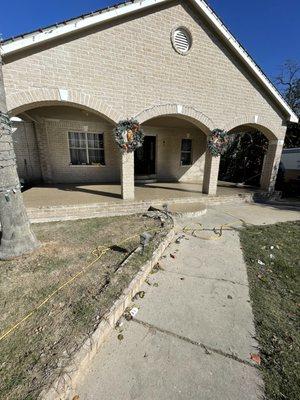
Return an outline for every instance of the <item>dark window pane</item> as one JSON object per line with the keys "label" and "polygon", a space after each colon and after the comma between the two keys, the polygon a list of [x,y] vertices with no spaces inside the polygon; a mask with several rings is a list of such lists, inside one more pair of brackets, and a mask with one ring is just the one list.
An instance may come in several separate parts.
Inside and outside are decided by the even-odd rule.
{"label": "dark window pane", "polygon": [[192,156],[191,158],[192,152],[192,140],[190,139],[182,139],[181,148],[181,165],[191,165],[192,163]]}
{"label": "dark window pane", "polygon": [[103,134],[98,134],[88,133],[88,147],[91,148],[103,148]]}
{"label": "dark window pane", "polygon": [[85,133],[78,133],[79,139],[79,146],[80,148],[84,148],[85,150],[86,146],[86,138]]}
{"label": "dark window pane", "polygon": [[192,140],[190,139],[182,139],[182,143],[181,150],[183,151],[187,151],[191,152],[192,144]]}
{"label": "dark window pane", "polygon": [[100,150],[99,152],[100,156],[100,163],[101,165],[105,165],[105,161],[104,150]]}
{"label": "dark window pane", "polygon": [[73,132],[69,132],[69,146],[72,147],[79,147],[79,143],[78,134]]}
{"label": "dark window pane", "polygon": [[100,147],[98,145],[98,141],[96,139],[96,135],[92,133],[88,133],[87,135],[88,143],[88,147],[91,148],[96,148]]}
{"label": "dark window pane", "polygon": [[100,148],[104,148],[104,135],[103,134],[99,134],[98,137],[99,142],[100,146]]}
{"label": "dark window pane", "polygon": [[89,149],[89,160],[90,164],[94,164],[94,163],[103,165],[105,164],[104,155],[104,150],[96,149]]}
{"label": "dark window pane", "polygon": [[71,162],[74,166],[75,165],[87,164],[87,159],[86,150],[84,149],[74,149],[70,148],[70,152]]}
{"label": "dark window pane", "polygon": [[191,153],[189,152],[182,152],[181,155],[181,165],[191,165]]}
{"label": "dark window pane", "polygon": [[85,148],[85,135],[84,133],[70,132],[69,133],[69,147],[74,148]]}

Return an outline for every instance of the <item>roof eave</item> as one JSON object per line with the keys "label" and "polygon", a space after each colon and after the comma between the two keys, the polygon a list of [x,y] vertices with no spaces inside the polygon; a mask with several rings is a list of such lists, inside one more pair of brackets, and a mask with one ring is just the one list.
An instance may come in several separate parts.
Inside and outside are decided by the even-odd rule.
{"label": "roof eave", "polygon": [[88,16],[85,18],[78,18],[69,21],[64,24],[62,22],[57,26],[54,25],[43,30],[38,30],[22,38],[18,38],[7,43],[3,42],[1,49],[1,55],[6,56],[39,44],[44,43],[62,36],[88,28],[127,15],[150,8],[157,5],[171,0],[146,0],[140,1],[134,0],[129,4],[119,5],[119,6],[97,14]]}
{"label": "roof eave", "polygon": [[293,111],[283,98],[278,91],[269,80],[266,76],[260,69],[247,52],[233,36],[218,17],[213,11],[207,4],[204,0],[190,0],[196,7],[206,18],[217,31],[220,36],[224,39],[227,44],[234,52],[246,65],[254,74],[258,78],[260,82],[273,96],[276,100],[277,103],[287,116],[287,121],[292,122],[299,123],[299,118]]}

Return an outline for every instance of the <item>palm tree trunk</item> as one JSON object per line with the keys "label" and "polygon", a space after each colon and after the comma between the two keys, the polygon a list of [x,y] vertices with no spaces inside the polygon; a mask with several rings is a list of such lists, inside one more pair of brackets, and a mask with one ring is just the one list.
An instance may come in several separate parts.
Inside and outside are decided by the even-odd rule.
{"label": "palm tree trunk", "polygon": [[16,158],[13,146],[12,131],[7,113],[7,108],[2,69],[2,61],[0,56],[0,219],[2,235],[0,246],[0,259],[4,260],[14,258],[30,252],[39,246],[39,243],[31,230],[29,221],[23,201],[16,165]]}

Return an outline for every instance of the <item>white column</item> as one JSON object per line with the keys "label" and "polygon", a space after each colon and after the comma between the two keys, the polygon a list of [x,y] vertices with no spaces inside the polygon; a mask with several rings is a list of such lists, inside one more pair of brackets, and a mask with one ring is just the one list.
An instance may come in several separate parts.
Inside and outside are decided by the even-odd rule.
{"label": "white column", "polygon": [[281,140],[273,140],[269,141],[268,149],[267,150],[264,161],[263,166],[260,183],[261,189],[269,192],[273,192],[275,188],[275,185],[279,166],[283,147],[284,140],[280,139]]}
{"label": "white column", "polygon": [[205,163],[202,192],[209,195],[216,195],[217,191],[218,176],[219,172],[220,156],[216,157],[213,157],[208,149],[206,150]]}
{"label": "white column", "polygon": [[131,153],[122,153],[121,160],[121,180],[122,198],[125,200],[133,200],[134,198],[134,152],[129,152]]}

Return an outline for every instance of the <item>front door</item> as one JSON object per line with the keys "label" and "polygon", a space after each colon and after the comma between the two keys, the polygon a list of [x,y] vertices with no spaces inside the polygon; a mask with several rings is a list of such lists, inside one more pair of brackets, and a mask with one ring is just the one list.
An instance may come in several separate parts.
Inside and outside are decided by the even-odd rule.
{"label": "front door", "polygon": [[148,176],[156,174],[155,168],[156,154],[156,136],[145,136],[143,146],[139,148],[135,151],[135,176]]}

